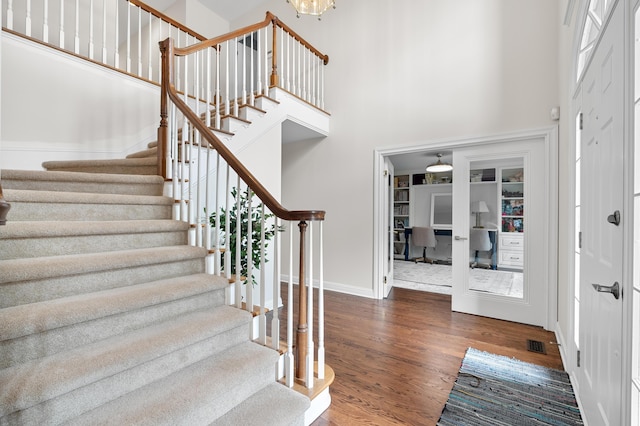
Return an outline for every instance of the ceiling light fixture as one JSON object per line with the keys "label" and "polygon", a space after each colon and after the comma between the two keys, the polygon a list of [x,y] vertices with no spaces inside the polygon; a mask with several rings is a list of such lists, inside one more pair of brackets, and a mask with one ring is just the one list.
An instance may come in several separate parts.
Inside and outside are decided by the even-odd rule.
{"label": "ceiling light fixture", "polygon": [[299,18],[301,14],[318,16],[318,20],[321,20],[321,15],[325,12],[330,8],[335,8],[335,0],[287,0],[295,9],[297,13],[297,17]]}
{"label": "ceiling light fixture", "polygon": [[437,162],[426,167],[426,171],[430,173],[445,172],[450,171],[454,168],[453,167],[452,165],[448,163],[444,163],[441,161],[442,155],[443,154],[439,153],[437,155],[438,158]]}

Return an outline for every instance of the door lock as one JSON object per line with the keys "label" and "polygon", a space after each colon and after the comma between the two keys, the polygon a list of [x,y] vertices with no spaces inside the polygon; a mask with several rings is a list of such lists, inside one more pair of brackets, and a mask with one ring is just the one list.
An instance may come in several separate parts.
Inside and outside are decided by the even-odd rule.
{"label": "door lock", "polygon": [[620,287],[618,282],[617,281],[611,286],[605,286],[598,284],[592,284],[592,285],[597,292],[608,293],[612,294],[615,299],[619,299],[620,295]]}
{"label": "door lock", "polygon": [[607,221],[610,223],[615,225],[618,226],[620,225],[620,212],[621,211],[617,210],[615,212],[607,217]]}

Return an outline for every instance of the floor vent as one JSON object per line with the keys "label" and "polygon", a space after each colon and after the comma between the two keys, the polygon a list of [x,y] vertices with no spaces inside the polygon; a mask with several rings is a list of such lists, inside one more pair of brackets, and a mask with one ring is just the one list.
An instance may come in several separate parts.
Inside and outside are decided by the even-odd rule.
{"label": "floor vent", "polygon": [[528,351],[539,353],[546,354],[544,343],[540,341],[537,341],[529,339],[527,341],[527,347]]}

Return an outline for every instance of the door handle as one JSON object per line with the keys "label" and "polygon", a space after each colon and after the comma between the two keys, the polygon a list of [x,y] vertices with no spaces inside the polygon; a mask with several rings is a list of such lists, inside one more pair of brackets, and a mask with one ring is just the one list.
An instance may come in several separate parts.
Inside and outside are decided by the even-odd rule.
{"label": "door handle", "polygon": [[617,210],[615,212],[607,217],[607,221],[610,223],[615,225],[618,226],[620,225],[620,212],[621,211]]}
{"label": "door handle", "polygon": [[592,284],[592,285],[597,292],[608,293],[612,294],[615,299],[619,299],[620,295],[620,287],[618,282],[616,282],[611,286],[605,286],[598,284]]}
{"label": "door handle", "polygon": [[469,238],[465,237],[461,237],[457,235],[453,238],[456,240],[466,240]]}

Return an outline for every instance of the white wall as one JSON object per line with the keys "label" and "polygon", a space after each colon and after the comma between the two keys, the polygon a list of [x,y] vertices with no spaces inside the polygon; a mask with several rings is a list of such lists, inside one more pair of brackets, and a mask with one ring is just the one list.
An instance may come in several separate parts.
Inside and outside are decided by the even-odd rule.
{"label": "white wall", "polygon": [[155,140],[159,117],[159,88],[132,78],[123,78],[122,74],[69,56],[4,33],[2,37],[1,125],[2,155],[0,159],[0,168],[40,169],[42,161],[53,160],[70,160],[88,158],[121,158],[129,153],[143,148],[146,143]]}
{"label": "white wall", "polygon": [[[418,145],[432,140],[480,136],[555,125],[549,115],[550,108],[558,105],[558,5],[556,0],[433,0],[377,1],[374,8],[367,0],[342,1],[319,21],[311,17],[296,19],[294,10],[285,1],[271,0],[266,7],[330,58],[326,70],[326,105],[332,116],[330,135],[322,141],[284,146],[283,154],[283,204],[289,208],[321,208],[327,211],[325,230],[325,278],[329,287],[346,288],[356,294],[373,296],[373,149],[381,147]],[[231,25],[235,27],[262,20],[265,11],[256,11]]]}
{"label": "white wall", "polygon": [[[162,12],[168,16],[185,25],[192,30],[203,36],[210,38],[225,34],[230,31],[229,23],[210,9],[206,7],[196,0],[178,0]],[[154,0],[145,2],[153,7]]]}

